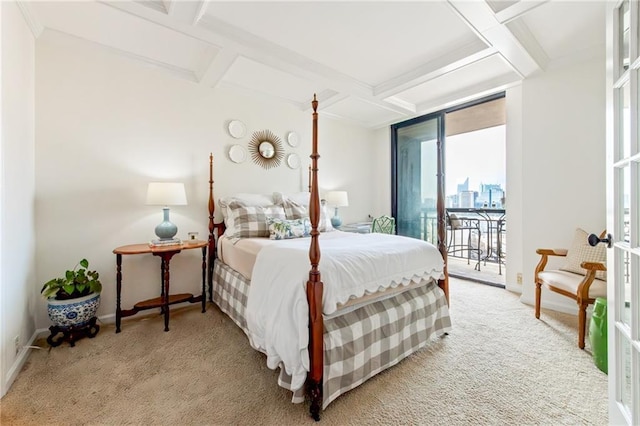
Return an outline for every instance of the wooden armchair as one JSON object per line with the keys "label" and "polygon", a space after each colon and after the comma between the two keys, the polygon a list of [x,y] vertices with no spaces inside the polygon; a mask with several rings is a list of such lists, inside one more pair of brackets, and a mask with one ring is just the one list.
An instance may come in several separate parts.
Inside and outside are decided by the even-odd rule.
{"label": "wooden armchair", "polygon": [[544,270],[547,264],[549,256],[558,256],[567,257],[569,251],[565,249],[541,249],[535,251],[542,256],[535,270],[536,297],[535,304],[535,315],[538,320],[540,315],[541,289],[543,285],[552,291],[576,300],[579,309],[578,318],[578,345],[580,349],[584,349],[585,343],[586,319],[586,310],[589,304],[593,304],[597,297],[607,297],[606,281],[596,278],[597,271],[607,271],[603,262],[584,261],[579,264],[584,271],[584,275],[560,269],[552,270]]}

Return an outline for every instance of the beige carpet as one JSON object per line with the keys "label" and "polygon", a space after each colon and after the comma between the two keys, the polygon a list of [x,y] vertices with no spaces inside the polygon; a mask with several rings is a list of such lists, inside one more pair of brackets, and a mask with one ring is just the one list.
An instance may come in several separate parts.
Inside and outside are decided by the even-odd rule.
{"label": "beige carpet", "polygon": [[[312,424],[306,405],[290,403],[290,394],[276,385],[277,373],[266,368],[264,356],[251,349],[244,334],[212,304],[204,315],[194,306],[176,312],[166,334],[160,317],[124,322],[122,333],[115,335],[113,325],[104,325],[96,338],[80,340],[73,349],[66,344],[51,350],[34,350],[24,368],[0,404],[2,425],[111,425],[134,424],[147,425]],[[589,353],[578,349],[576,343],[575,317],[543,311],[542,321],[534,319],[533,308],[520,303],[517,295],[496,288],[454,279],[451,284],[452,333],[336,400],[323,412],[322,423],[330,425],[363,424],[477,425],[568,424],[607,424],[607,376],[596,368]]]}

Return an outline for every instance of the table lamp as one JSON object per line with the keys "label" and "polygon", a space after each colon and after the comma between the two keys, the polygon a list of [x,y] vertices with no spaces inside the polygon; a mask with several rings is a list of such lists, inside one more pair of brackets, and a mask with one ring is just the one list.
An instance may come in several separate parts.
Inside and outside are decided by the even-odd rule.
{"label": "table lamp", "polygon": [[334,215],[331,219],[332,226],[337,228],[342,225],[342,221],[338,214],[338,208],[348,206],[348,195],[346,191],[331,191],[327,193],[325,198],[328,205],[335,207],[335,211]]}
{"label": "table lamp", "polygon": [[186,205],[187,203],[185,188],[183,183],[161,182],[150,182],[148,186],[146,205],[163,205],[163,221],[155,227],[155,232],[160,241],[171,241],[177,233],[177,226],[170,222],[169,215],[170,210],[168,206],[173,205]]}

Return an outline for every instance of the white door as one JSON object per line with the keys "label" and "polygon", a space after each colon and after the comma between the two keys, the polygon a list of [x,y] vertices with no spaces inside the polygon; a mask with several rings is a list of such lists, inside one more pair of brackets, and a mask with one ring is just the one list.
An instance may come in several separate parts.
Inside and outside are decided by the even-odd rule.
{"label": "white door", "polygon": [[640,425],[640,173],[639,113],[640,109],[639,5],[637,0],[607,2],[607,215],[607,229],[612,234],[614,243],[607,255],[608,281],[608,363],[609,385],[609,419],[611,424],[629,424]]}

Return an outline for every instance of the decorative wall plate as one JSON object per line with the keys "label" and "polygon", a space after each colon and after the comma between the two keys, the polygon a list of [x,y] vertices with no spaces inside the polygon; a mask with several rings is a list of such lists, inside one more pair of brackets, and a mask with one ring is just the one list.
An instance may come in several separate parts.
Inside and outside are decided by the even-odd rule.
{"label": "decorative wall plate", "polygon": [[300,162],[300,158],[296,153],[292,153],[287,156],[287,160],[286,161],[288,166],[292,169],[298,169],[300,166],[301,160]]}
{"label": "decorative wall plate", "polygon": [[228,128],[229,134],[236,139],[244,137],[246,133],[246,129],[245,124],[238,120],[233,120],[229,123]]}
{"label": "decorative wall plate", "polygon": [[234,145],[230,147],[229,152],[229,158],[235,163],[241,163],[245,161],[247,157],[247,153],[245,149],[245,148],[240,145]]}
{"label": "decorative wall plate", "polygon": [[289,132],[287,136],[287,140],[288,144],[292,147],[296,147],[297,146],[299,142],[299,138],[297,133],[295,132]]}
{"label": "decorative wall plate", "polygon": [[262,131],[254,132],[249,143],[249,151],[254,162],[267,169],[274,167],[278,167],[284,158],[284,152],[280,138],[267,129]]}

